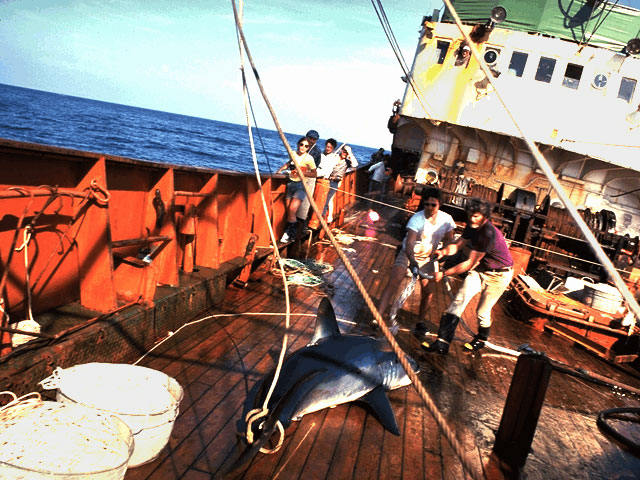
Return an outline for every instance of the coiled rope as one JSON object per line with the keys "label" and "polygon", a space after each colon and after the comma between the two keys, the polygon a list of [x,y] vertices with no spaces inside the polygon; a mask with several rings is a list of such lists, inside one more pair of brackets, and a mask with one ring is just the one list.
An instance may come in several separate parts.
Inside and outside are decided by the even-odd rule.
{"label": "coiled rope", "polygon": [[[282,266],[288,269],[287,275],[287,279],[290,284],[295,284],[313,287],[323,285],[327,282],[320,276],[333,270],[333,266],[327,263],[313,260],[304,260],[302,261],[294,259],[286,258],[282,260]],[[277,275],[281,274],[282,269],[273,269],[272,274]]]}

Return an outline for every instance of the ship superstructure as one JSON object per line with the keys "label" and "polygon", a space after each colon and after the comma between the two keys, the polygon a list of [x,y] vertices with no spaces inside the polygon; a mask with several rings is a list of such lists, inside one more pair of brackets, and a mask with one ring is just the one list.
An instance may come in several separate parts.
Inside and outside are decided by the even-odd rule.
{"label": "ship superstructure", "polygon": [[409,81],[399,112],[400,118],[392,127],[395,131],[393,150],[395,165],[418,164],[422,169],[449,170],[469,181],[499,191],[502,199],[524,190],[535,196],[537,207],[562,206],[516,130],[510,114],[537,143],[574,203],[595,218],[593,229],[602,233],[636,236],[640,233],[640,164],[637,157],[640,152],[640,60],[636,55],[640,50],[640,10],[604,2],[562,2],[542,0],[527,3],[512,1],[497,2],[461,0],[452,2],[491,71],[495,85],[507,105],[506,110],[475,58],[468,53],[465,40],[446,11],[441,19],[425,17],[411,73],[413,84]]}

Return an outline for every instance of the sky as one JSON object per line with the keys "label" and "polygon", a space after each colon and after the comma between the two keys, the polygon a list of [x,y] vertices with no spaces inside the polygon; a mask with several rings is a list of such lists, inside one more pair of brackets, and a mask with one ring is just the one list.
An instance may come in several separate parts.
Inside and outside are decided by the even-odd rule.
{"label": "sky", "polygon": [[[0,83],[240,124],[245,124],[239,53],[231,0],[0,0]],[[244,31],[251,54],[269,99],[285,132],[303,134],[310,128],[318,130],[322,138],[334,137],[340,141],[376,148],[390,149],[392,138],[386,127],[393,101],[404,95],[403,74],[386,37],[370,0],[246,0],[244,4]],[[442,3],[428,0],[383,0],[383,6],[406,62],[411,65],[422,17],[442,7]],[[245,57],[251,99],[260,128],[275,129]]]}

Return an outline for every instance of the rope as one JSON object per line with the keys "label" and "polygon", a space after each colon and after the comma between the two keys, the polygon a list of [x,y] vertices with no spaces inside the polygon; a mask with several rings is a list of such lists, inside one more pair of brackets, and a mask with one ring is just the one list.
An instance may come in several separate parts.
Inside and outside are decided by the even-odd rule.
{"label": "rope", "polygon": [[[466,469],[474,479],[480,479],[481,475],[469,459],[464,456],[464,450],[452,431],[446,423],[442,414],[438,411],[434,401],[421,383],[419,378],[410,365],[406,355],[402,350],[389,330],[362,282],[346,255],[338,245],[329,227],[305,182],[301,183],[310,202],[310,205],[317,216],[324,231],[334,247],[337,253],[373,315],[381,330],[419,394],[446,438]],[[265,92],[256,67],[249,50],[242,26],[239,20],[235,0],[231,0],[237,29],[258,85],[284,145],[300,177],[304,180],[304,175],[281,128],[276,115]]]}
{"label": "rope", "polygon": [[[268,414],[267,406],[279,377],[286,352],[288,343],[288,331],[290,327],[290,303],[288,282],[285,274],[284,269],[277,245],[277,241],[271,223],[259,170],[248,112],[248,91],[244,66],[243,44],[249,58],[250,58],[242,30],[242,21],[238,14],[234,0],[232,0],[232,4],[234,13],[241,68],[245,114],[255,173],[260,192],[263,209],[275,257],[278,261],[281,270],[285,295],[285,332],[283,336],[281,349],[271,385],[265,397],[261,412],[256,419]],[[283,142],[295,164],[299,174],[301,174],[301,170],[293,156],[290,148],[283,133],[279,132]],[[248,433],[247,431],[247,439],[250,439],[251,425],[255,419],[250,420],[247,416]],[[242,0],[240,5],[242,9]]]}
{"label": "rope", "polygon": [[17,397],[12,391],[1,391],[0,395],[7,395],[13,398],[12,400],[0,408],[0,422],[5,423],[9,422],[23,415],[26,410],[42,405],[42,400],[40,394],[37,392],[32,392],[19,397]]}
{"label": "rope", "polygon": [[[513,240],[510,240],[510,242],[533,249],[538,250],[555,255],[575,260],[579,260],[580,262],[590,264],[596,266],[602,266],[602,264],[566,254],[552,250],[547,249],[526,243]],[[628,273],[626,270],[620,269],[615,269],[619,272]],[[570,237],[566,236],[569,238],[574,238]]]}
{"label": "rope", "polygon": [[0,280],[0,304],[2,307],[2,316],[1,323],[3,327],[7,327],[9,320],[9,315],[5,313],[4,304],[5,304],[4,297],[4,291],[9,272],[9,268],[16,248],[19,232],[22,227],[23,222],[34,201],[33,193],[29,190],[22,189],[21,187],[10,187],[9,190],[14,190],[24,195],[29,194],[30,200],[25,207],[18,220],[10,248],[9,248],[7,260],[4,266],[2,276]]}
{"label": "rope", "polygon": [[32,311],[32,307],[30,281],[29,267],[28,246],[30,242],[32,235],[32,229],[28,225],[23,232],[23,244],[19,247],[16,248],[16,251],[24,250],[25,281],[25,287],[27,292],[28,310],[28,319],[34,322]]}

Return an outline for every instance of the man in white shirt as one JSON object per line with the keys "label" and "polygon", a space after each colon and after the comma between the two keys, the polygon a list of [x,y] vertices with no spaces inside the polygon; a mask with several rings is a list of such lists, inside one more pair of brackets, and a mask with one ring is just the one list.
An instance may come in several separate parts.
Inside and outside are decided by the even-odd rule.
{"label": "man in white shirt", "polygon": [[[431,257],[441,242],[445,247],[454,241],[454,232],[456,225],[452,217],[445,212],[439,210],[441,194],[440,190],[434,187],[427,187],[422,193],[423,209],[412,216],[407,225],[407,233],[403,241],[402,248],[398,254],[391,271],[390,279],[380,299],[379,311],[384,316],[396,295],[402,280],[407,274],[407,270],[417,269],[426,274],[434,274],[434,264]],[[433,295],[428,279],[421,278],[421,299],[419,313],[420,322],[426,320],[427,314]]]}
{"label": "man in white shirt", "polygon": [[385,185],[391,173],[390,169],[387,168],[386,161],[383,160],[372,165],[367,169],[370,174],[369,191],[369,195],[372,199],[375,191],[377,199],[383,198],[385,190]]}

